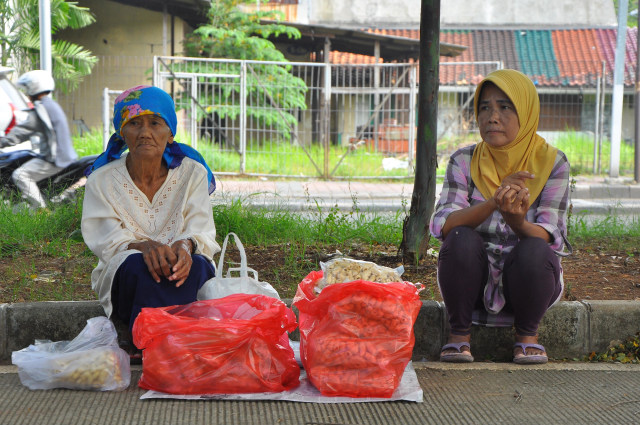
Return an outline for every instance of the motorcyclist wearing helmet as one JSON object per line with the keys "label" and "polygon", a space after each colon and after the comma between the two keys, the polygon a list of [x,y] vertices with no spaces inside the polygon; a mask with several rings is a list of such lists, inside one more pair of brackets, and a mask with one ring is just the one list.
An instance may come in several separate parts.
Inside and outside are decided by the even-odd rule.
{"label": "motorcyclist wearing helmet", "polygon": [[75,161],[78,157],[73,147],[66,116],[59,104],[48,95],[55,89],[55,83],[49,72],[42,70],[34,70],[21,75],[17,82],[18,87],[24,90],[34,105],[34,109],[23,123],[16,126],[4,137],[0,137],[0,148],[15,145],[31,139],[34,151],[40,154],[42,158],[33,158],[15,170],[12,174],[12,180],[32,207],[37,209],[46,207],[45,200],[36,183],[57,173]]}

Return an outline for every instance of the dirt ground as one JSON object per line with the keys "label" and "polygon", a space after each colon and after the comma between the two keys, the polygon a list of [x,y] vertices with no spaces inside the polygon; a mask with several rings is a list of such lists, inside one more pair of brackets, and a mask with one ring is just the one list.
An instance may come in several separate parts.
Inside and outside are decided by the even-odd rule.
{"label": "dirt ground", "polygon": [[[22,252],[14,257],[0,256],[0,303],[54,300],[95,300],[95,294],[90,286],[90,274],[95,264],[95,257],[87,251],[80,250],[64,258],[46,255],[35,249],[30,252]],[[596,245],[574,244],[574,254],[563,259],[565,287],[564,300],[640,300],[640,245],[630,252],[612,248],[610,244]],[[282,298],[293,298],[298,282],[309,272],[319,269],[319,261],[326,261],[329,255],[335,252],[335,248],[325,248],[321,251],[308,248],[303,249],[287,244],[266,247],[245,246],[249,265],[259,273],[259,279],[270,283],[277,289]],[[436,258],[431,256],[423,259],[417,264],[404,264],[405,271],[402,277],[407,281],[424,283],[426,289],[421,292],[422,299],[442,300],[436,284]],[[347,252],[341,252],[355,259],[371,261],[384,266],[395,267],[402,265],[401,257],[394,245],[378,245],[374,246],[353,244]],[[238,261],[237,252],[227,252],[228,259]]]}
{"label": "dirt ground", "polygon": [[[635,252],[613,251],[600,251],[598,246],[588,246],[580,248],[574,247],[574,254],[562,260],[564,272],[565,289],[564,300],[640,300],[640,245]],[[422,293],[422,298],[442,300],[436,284],[436,257],[429,257],[420,261],[419,265],[404,264],[405,271],[402,277],[408,281],[425,283],[425,289]],[[277,268],[273,265],[283,266],[286,248],[269,247],[271,248],[247,248],[247,256],[252,267],[259,271],[260,280],[272,283],[277,278],[269,271]],[[392,267],[402,266],[402,261],[395,246],[359,247],[354,245],[352,251],[347,253],[350,257]],[[306,252],[305,257],[312,265],[326,259],[328,252]]]}

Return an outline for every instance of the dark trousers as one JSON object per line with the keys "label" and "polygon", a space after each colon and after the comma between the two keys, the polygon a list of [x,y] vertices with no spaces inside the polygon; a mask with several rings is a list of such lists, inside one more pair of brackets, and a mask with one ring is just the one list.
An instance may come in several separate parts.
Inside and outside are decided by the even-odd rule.
{"label": "dark trousers", "polygon": [[131,330],[137,316],[143,307],[160,307],[185,304],[196,301],[198,291],[206,281],[215,276],[215,269],[211,262],[201,255],[193,255],[191,269],[188,277],[180,287],[176,287],[175,283],[164,278],[158,283],[152,278],[147,266],[144,262],[142,253],[129,255],[116,272],[113,280],[111,296],[113,307],[113,313],[119,319],[128,325]]}
{"label": "dark trousers", "polygon": [[[558,257],[543,239],[534,237],[521,239],[505,259],[503,271],[503,286],[506,302],[505,311],[513,313],[516,333],[523,336],[535,336],[540,322],[548,307],[557,299],[562,289],[560,283],[560,263]],[[472,310],[484,308],[482,299],[489,272],[489,262],[482,238],[472,228],[460,226],[451,230],[442,244],[438,261],[438,279],[441,292],[449,317],[451,332],[458,335],[469,335],[472,321]]]}

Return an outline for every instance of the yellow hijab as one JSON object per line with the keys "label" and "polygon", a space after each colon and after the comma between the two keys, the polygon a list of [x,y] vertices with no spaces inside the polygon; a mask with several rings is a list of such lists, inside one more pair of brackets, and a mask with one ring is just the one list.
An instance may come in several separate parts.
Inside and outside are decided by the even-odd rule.
{"label": "yellow hijab", "polygon": [[505,69],[492,72],[484,78],[476,88],[474,100],[474,109],[477,122],[478,116],[478,104],[482,88],[485,83],[490,81],[506,94],[514,105],[518,116],[520,127],[516,137],[510,144],[500,147],[493,147],[483,141],[476,145],[471,162],[471,178],[486,200],[491,198],[505,177],[519,171],[528,171],[534,174],[536,178],[526,181],[530,194],[530,204],[538,197],[548,178],[554,165],[557,149],[551,146],[540,136],[536,133],[539,122],[540,107],[538,93],[533,83],[527,76],[516,70]]}

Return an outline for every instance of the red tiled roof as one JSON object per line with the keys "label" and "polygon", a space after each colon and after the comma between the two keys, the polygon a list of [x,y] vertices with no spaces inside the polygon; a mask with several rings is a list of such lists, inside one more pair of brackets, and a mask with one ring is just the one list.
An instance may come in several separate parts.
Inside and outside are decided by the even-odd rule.
{"label": "red tiled roof", "polygon": [[561,78],[570,81],[569,85],[576,85],[595,84],[594,79],[601,71],[601,54],[600,47],[593,30],[566,30],[552,32],[553,43]]}
{"label": "red tiled roof", "polygon": [[[439,62],[447,64],[440,67],[440,81],[445,81],[451,84],[466,85],[479,83],[482,78],[476,69],[476,66],[467,62],[475,62],[475,51],[473,45],[472,34],[468,31],[447,31],[441,33],[441,41],[453,44],[468,46],[468,48],[459,56],[455,58],[451,57],[441,57]],[[457,62],[465,62],[464,64],[456,65],[452,65]]]}
{"label": "red tiled roof", "polygon": [[[469,64],[449,65],[450,63],[465,62],[500,61],[505,68],[518,69],[526,73],[533,72],[537,75],[529,75],[541,86],[594,86],[604,61],[608,84],[612,84],[613,78],[612,74],[615,63],[616,29],[595,29],[556,30],[442,30],[440,36],[442,42],[467,46],[467,50],[457,57],[440,57],[441,64],[439,76],[441,84],[450,85],[477,84],[481,78],[496,67],[496,65]],[[625,84],[633,87],[635,80],[635,69],[637,61],[637,28],[628,28],[626,38]],[[372,64],[374,59],[370,56],[331,52],[331,63]],[[371,29],[373,33],[419,39],[419,30],[386,29]]]}
{"label": "red tiled roof", "polygon": [[387,35],[401,37],[417,39],[421,38],[420,37],[419,30],[415,29],[367,29],[365,30],[376,34]]}
{"label": "red tiled roof", "polygon": [[[517,69],[521,69],[516,51],[514,31],[506,30],[478,30],[472,32],[473,45],[475,52],[475,61],[493,62],[498,61],[502,62],[503,68]],[[478,65],[477,71],[479,75],[484,76],[498,67],[494,64]]]}
{"label": "red tiled roof", "polygon": [[[363,55],[345,52],[331,51],[329,55],[330,63],[337,64],[375,64],[375,57],[373,56]],[[378,63],[383,63],[383,59],[379,57]]]}

